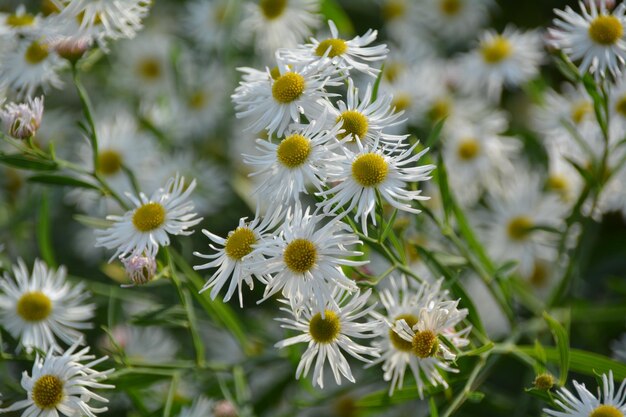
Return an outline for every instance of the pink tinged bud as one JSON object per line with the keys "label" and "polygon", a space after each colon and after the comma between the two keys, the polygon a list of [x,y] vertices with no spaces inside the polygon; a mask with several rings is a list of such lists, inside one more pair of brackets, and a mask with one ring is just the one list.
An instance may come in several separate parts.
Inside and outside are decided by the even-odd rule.
{"label": "pink tinged bud", "polygon": [[91,46],[92,41],[88,38],[80,38],[76,39],[72,38],[67,38],[54,42],[54,48],[58,55],[64,58],[73,63],[79,60]]}
{"label": "pink tinged bud", "polygon": [[226,400],[222,400],[217,402],[213,411],[215,417],[236,417],[238,416],[235,408],[232,403]]}
{"label": "pink tinged bud", "polygon": [[156,273],[157,268],[155,259],[153,257],[141,256],[134,256],[127,258],[122,258],[121,260],[125,267],[126,272],[133,284],[124,286],[144,285],[153,279]]}
{"label": "pink tinged bud", "polygon": [[25,140],[34,137],[40,126],[43,114],[43,96],[33,99],[28,99],[28,102],[19,104],[13,103],[7,104],[3,110],[0,110],[0,119],[2,123],[4,131],[10,136],[19,139]]}

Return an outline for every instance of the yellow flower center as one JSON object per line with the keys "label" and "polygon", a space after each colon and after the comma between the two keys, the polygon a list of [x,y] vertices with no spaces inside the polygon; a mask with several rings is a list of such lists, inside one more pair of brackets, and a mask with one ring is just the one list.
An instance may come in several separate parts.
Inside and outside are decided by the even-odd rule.
{"label": "yellow flower center", "polygon": [[624,417],[623,413],[613,405],[600,405],[592,411],[589,415],[589,417]]}
{"label": "yellow flower center", "polygon": [[341,55],[346,52],[347,48],[347,44],[344,40],[340,39],[332,38],[334,39],[327,39],[319,43],[318,47],[317,47],[315,52],[319,57],[323,56],[330,47],[328,57],[333,58]]}
{"label": "yellow flower center", "polygon": [[34,40],[26,50],[25,54],[25,58],[26,62],[32,65],[39,64],[47,58],[49,54],[48,46],[45,44],[41,44]]}
{"label": "yellow flower center", "polygon": [[428,116],[431,121],[436,122],[445,118],[450,114],[451,106],[450,102],[446,99],[437,99],[432,105],[428,112]]}
{"label": "yellow flower center", "polygon": [[459,141],[457,150],[459,158],[463,160],[468,161],[473,159],[477,156],[480,151],[480,143],[474,138],[465,138]]}
{"label": "yellow flower center", "polygon": [[137,67],[137,71],[140,76],[149,81],[154,81],[160,79],[162,72],[161,63],[158,58],[152,57],[146,57],[138,62]]}
{"label": "yellow flower center", "polygon": [[309,332],[313,340],[318,343],[327,344],[333,342],[340,333],[341,327],[340,319],[335,312],[329,310],[325,310],[324,317],[323,319],[320,313],[315,314],[311,319],[309,325]]}
{"label": "yellow flower center", "polygon": [[411,106],[412,102],[410,95],[405,93],[398,93],[394,98],[392,105],[396,110],[397,112],[408,109]]}
{"label": "yellow flower center", "polygon": [[53,14],[59,13],[60,11],[57,5],[51,0],[43,0],[41,5],[41,9],[42,13],[46,16]]}
{"label": "yellow flower center", "polygon": [[270,20],[276,19],[282,15],[288,3],[288,0],[260,0],[259,5],[261,11],[266,18]]}
{"label": "yellow flower center", "polygon": [[535,388],[546,391],[551,389],[554,385],[555,381],[553,375],[552,375],[548,373],[542,373],[535,378],[534,383]]}
{"label": "yellow flower center", "polygon": [[433,356],[437,353],[438,349],[438,342],[437,335],[433,331],[429,330],[423,330],[425,331],[420,331],[415,334],[412,341],[412,353],[421,358],[425,358]]}
{"label": "yellow flower center", "polygon": [[192,109],[197,110],[201,110],[205,108],[208,102],[207,94],[203,91],[196,91],[189,97],[188,102],[188,106]]}
{"label": "yellow flower center", "polygon": [[256,243],[257,239],[253,231],[246,227],[239,227],[228,236],[225,245],[225,252],[231,259],[240,260],[253,251],[252,245]]}
{"label": "yellow flower center", "polygon": [[15,14],[9,15],[6,19],[6,25],[13,27],[21,27],[30,26],[34,23],[35,17],[30,14],[26,13],[19,16]]}
{"label": "yellow flower center", "polygon": [[349,135],[352,135],[353,141],[357,136],[360,140],[364,138],[368,130],[369,125],[368,120],[363,114],[355,110],[346,110],[337,117],[336,122],[342,122],[342,128],[346,131],[339,135],[339,138],[344,138]]}
{"label": "yellow flower center", "polygon": [[63,400],[63,389],[64,385],[62,380],[58,376],[47,374],[40,377],[34,384],[32,392],[32,399],[36,406],[41,409],[53,409]]}
{"label": "yellow flower center", "polygon": [[122,167],[122,163],[123,159],[120,153],[114,150],[110,149],[99,151],[98,156],[98,160],[99,170],[105,175],[111,175],[115,174],[120,171]]}
{"label": "yellow flower center", "polygon": [[539,261],[535,261],[532,273],[529,279],[530,284],[536,288],[540,288],[544,287],[547,282],[549,276],[549,272],[546,264]]}
{"label": "yellow flower center", "polygon": [[388,0],[383,4],[381,12],[384,20],[389,21],[404,16],[406,13],[406,5],[404,0]]}
{"label": "yellow flower center", "polygon": [[301,166],[307,159],[311,151],[310,140],[299,134],[293,134],[284,139],[277,148],[277,158],[280,163],[289,168],[295,168]]}
{"label": "yellow flower center", "polygon": [[301,96],[305,88],[305,81],[303,76],[294,72],[287,72],[275,80],[272,87],[272,94],[275,100],[281,103],[287,104],[292,102]]}
{"label": "yellow flower center", "polygon": [[270,75],[273,80],[276,80],[281,77],[280,72],[278,66],[274,66],[270,71]]}
{"label": "yellow flower center", "polygon": [[548,179],[547,183],[547,187],[551,190],[561,193],[566,192],[568,188],[568,182],[565,176],[561,175],[551,175]]}
{"label": "yellow flower center", "polygon": [[17,302],[16,310],[18,315],[24,320],[30,322],[38,322],[47,318],[52,311],[52,303],[49,297],[41,291],[25,292]]}
{"label": "yellow flower center", "polygon": [[497,36],[492,39],[482,42],[480,47],[480,51],[482,55],[485,62],[489,64],[497,64],[501,62],[510,56],[512,52],[512,46],[509,40],[501,36]]}
{"label": "yellow flower center", "polygon": [[405,70],[405,66],[398,62],[388,62],[385,66],[383,75],[388,82],[393,83],[396,81]]}
{"label": "yellow flower center", "polygon": [[134,215],[133,213],[132,221],[136,229],[142,232],[148,232],[157,229],[165,222],[166,212],[163,206],[156,202],[150,202],[143,205],[136,209]]}
{"label": "yellow flower center", "polygon": [[310,241],[306,239],[295,239],[286,246],[283,256],[285,263],[290,270],[296,273],[304,273],[313,268],[317,259],[317,250],[314,244]]}
{"label": "yellow flower center", "polygon": [[[412,342],[406,340],[400,336],[391,328],[389,331],[389,337],[392,344],[397,350],[405,352],[410,352],[412,349]],[[395,318],[394,323],[400,320],[404,319],[408,325],[411,329],[418,322],[418,318],[411,314],[401,314]]]}
{"label": "yellow flower center", "polygon": [[571,109],[571,117],[573,121],[577,124],[581,123],[587,114],[589,114],[593,109],[592,105],[589,101],[583,100],[574,104]]}
{"label": "yellow flower center", "polygon": [[462,1],[460,0],[440,0],[440,8],[442,12],[446,15],[450,16],[454,16],[459,13],[463,6]]}
{"label": "yellow flower center", "polygon": [[618,99],[615,105],[615,109],[621,116],[626,117],[626,94]]}
{"label": "yellow flower center", "polygon": [[379,185],[386,179],[388,172],[388,165],[383,156],[375,153],[367,153],[357,157],[355,161],[352,164],[352,175],[357,182],[364,187],[371,187]]}
{"label": "yellow flower center", "polygon": [[515,217],[509,221],[507,228],[508,235],[511,239],[520,241],[525,239],[531,231],[531,230],[534,225],[532,219],[526,216],[519,216]]}
{"label": "yellow flower center", "polygon": [[601,45],[608,46],[616,44],[619,39],[622,38],[624,29],[622,24],[617,17],[610,15],[600,15],[593,20],[590,24],[588,32],[591,39],[595,42]]}

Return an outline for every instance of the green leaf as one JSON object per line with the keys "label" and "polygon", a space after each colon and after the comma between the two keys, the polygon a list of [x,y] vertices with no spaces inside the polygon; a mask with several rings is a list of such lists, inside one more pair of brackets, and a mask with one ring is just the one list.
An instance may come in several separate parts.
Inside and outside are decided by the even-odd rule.
{"label": "green leaf", "polygon": [[[569,349],[569,365],[571,370],[578,373],[595,377],[599,374],[606,373],[612,370],[615,379],[619,381],[626,379],[626,364],[613,360],[603,355],[598,354],[576,349]],[[557,348],[549,347],[545,347],[545,354],[548,362],[555,363],[560,362],[560,353]],[[520,352],[532,357],[538,359],[534,346],[520,346],[515,348]]]}
{"label": "green leaf", "polygon": [[559,382],[562,387],[566,382],[570,364],[570,358],[569,335],[565,328],[557,321],[544,311],[543,316],[551,330],[557,346],[559,354],[560,372]]}
{"label": "green leaf", "polygon": [[51,230],[50,222],[49,203],[49,199],[47,194],[45,191],[42,195],[41,203],[39,211],[37,226],[37,240],[39,249],[41,256],[48,266],[54,268],[58,267],[55,260],[50,230]]}
{"label": "green leaf", "polygon": [[438,417],[438,411],[436,403],[434,397],[430,397],[429,401],[430,417]]}
{"label": "green leaf", "polygon": [[36,171],[48,171],[57,169],[57,165],[55,162],[44,159],[27,156],[20,154],[2,154],[0,157],[0,163],[10,166],[14,168]]}
{"label": "green leaf", "polygon": [[547,363],[547,357],[544,348],[538,340],[536,340],[534,345],[535,349],[535,353],[537,360],[535,364],[535,373],[540,374],[546,372],[545,364]]}
{"label": "green leaf", "polygon": [[371,100],[372,104],[377,98],[381,80],[384,72],[384,63],[381,68],[381,70],[376,79],[373,88]]}
{"label": "green leaf", "polygon": [[332,20],[336,25],[338,30],[345,35],[351,36],[356,32],[348,14],[344,10],[336,0],[322,0],[320,7],[320,11],[328,20]]}
{"label": "green leaf", "polygon": [[484,345],[477,348],[469,351],[463,352],[459,355],[458,354],[459,357],[466,356],[480,356],[480,355],[493,349],[494,345],[495,346],[493,342],[490,341],[485,344]]}
{"label": "green leaf", "polygon": [[428,137],[425,142],[425,148],[432,148],[439,141],[443,127],[445,123],[446,119],[444,118],[435,123],[430,132]]}
{"label": "green leaf", "polygon": [[96,190],[101,191],[97,186],[92,184],[75,178],[62,175],[35,175],[28,178],[28,181],[33,182],[61,186],[69,186],[75,188],[83,188]]}

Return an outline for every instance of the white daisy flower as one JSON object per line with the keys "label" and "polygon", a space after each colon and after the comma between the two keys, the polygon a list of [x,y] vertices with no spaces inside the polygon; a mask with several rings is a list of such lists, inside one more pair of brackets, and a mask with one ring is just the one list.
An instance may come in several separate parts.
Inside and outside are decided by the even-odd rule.
{"label": "white daisy flower", "polygon": [[171,178],[164,187],[154,192],[150,198],[141,192],[138,198],[130,194],[126,194],[135,207],[121,216],[115,215],[107,216],[107,220],[113,222],[112,226],[104,230],[96,230],[97,240],[95,245],[117,250],[111,258],[110,263],[115,257],[138,256],[147,255],[155,258],[160,246],[170,246],[170,235],[189,235],[193,233],[189,228],[199,223],[203,219],[195,217],[193,202],[187,201],[196,185],[195,179],[189,184],[185,183],[185,178],[178,176]]}
{"label": "white daisy flower", "polygon": [[61,88],[62,82],[57,72],[63,68],[66,64],[48,44],[44,41],[24,38],[10,42],[10,47],[0,51],[0,78],[9,89],[17,92],[19,97],[32,97],[39,86],[45,91],[51,87]]}
{"label": "white daisy flower", "polygon": [[580,174],[568,160],[566,160],[558,144],[548,144],[546,147],[549,161],[548,177],[546,181],[546,189],[560,197],[562,203],[569,205],[574,204],[583,186],[583,179]]}
{"label": "white daisy flower", "polygon": [[52,347],[58,346],[57,338],[69,345],[82,337],[81,330],[93,327],[88,321],[94,316],[95,305],[85,303],[89,295],[81,282],[73,286],[66,282],[66,269],[62,267],[55,271],[48,268],[42,260],[35,261],[31,275],[21,258],[13,269],[13,277],[7,274],[0,281],[0,324],[29,352],[36,348],[46,351]]}
{"label": "white daisy flower", "polygon": [[241,22],[238,29],[242,39],[247,40],[254,37],[255,47],[258,54],[271,59],[278,48],[293,48],[307,38],[314,28],[320,24],[319,9],[319,2],[315,0],[260,0],[257,2],[248,1],[244,6],[244,17]]}
{"label": "white daisy flower", "polygon": [[403,112],[396,112],[391,105],[393,97],[387,94],[380,93],[376,99],[372,100],[373,90],[372,84],[368,84],[363,98],[359,99],[359,91],[352,79],[348,77],[347,102],[339,100],[336,108],[328,101],[326,105],[331,116],[327,121],[328,127],[339,122],[344,131],[338,138],[349,138],[352,145],[357,139],[366,144],[371,144],[379,140],[385,143],[397,144],[403,141],[408,135],[394,135],[383,132],[386,128],[397,126],[405,121],[401,119]]}
{"label": "white daisy flower", "polygon": [[443,155],[449,174],[449,182],[451,188],[461,204],[467,207],[476,203],[484,191],[498,186],[502,177],[512,173],[514,167],[510,161],[521,148],[521,143],[514,139],[502,136],[493,131],[487,130],[477,126],[463,124],[449,126],[443,138]]}
{"label": "white daisy flower", "polygon": [[473,38],[478,30],[485,24],[489,16],[489,12],[494,3],[492,0],[426,0],[420,3],[419,7],[414,8],[412,17],[417,24],[425,27],[436,36],[449,41],[462,41]]}
{"label": "white daisy flower", "polygon": [[137,32],[143,28],[142,20],[146,17],[152,3],[152,0],[71,0],[61,12],[59,17],[71,20],[76,20],[80,22],[80,31],[89,34],[97,32],[99,41],[105,38],[114,39],[126,38],[129,39],[133,38]]}
{"label": "white daisy flower", "polygon": [[333,21],[328,21],[331,33],[331,37],[320,41],[311,37],[311,43],[299,46],[294,49],[281,49],[277,52],[288,62],[304,62],[309,63],[320,59],[331,58],[334,65],[336,65],[344,71],[355,70],[376,77],[379,70],[370,66],[370,62],[382,61],[385,60],[388,50],[385,44],[374,46],[367,46],[376,40],[377,35],[377,31],[370,29],[362,36],[358,36],[352,39],[347,41],[339,37],[338,29]]}
{"label": "white daisy flower", "polygon": [[612,370],[607,374],[602,375],[603,388],[601,393],[599,387],[597,397],[587,390],[585,384],[581,384],[573,380],[574,387],[576,391],[576,395],[565,388],[561,388],[557,391],[555,402],[563,411],[547,409],[542,410],[547,414],[556,417],[623,417],[626,413],[626,381],[623,381],[619,388],[615,390],[613,375]]}
{"label": "white daisy flower", "polygon": [[18,139],[28,139],[34,137],[40,126],[43,115],[44,105],[44,96],[33,99],[29,98],[27,102],[21,104],[11,103],[5,105],[4,109],[0,109],[0,121],[8,135]]}
{"label": "white daisy flower", "polygon": [[313,384],[324,388],[324,367],[327,359],[337,384],[341,385],[341,375],[351,382],[355,382],[349,365],[341,350],[345,351],[349,355],[363,362],[371,362],[362,355],[379,357],[378,349],[361,345],[351,339],[356,338],[369,338],[374,337],[373,332],[380,326],[380,322],[371,318],[366,322],[355,321],[371,314],[376,304],[364,308],[371,293],[371,288],[362,294],[358,292],[350,297],[341,291],[333,291],[333,298],[325,303],[323,313],[319,312],[317,308],[308,306],[298,313],[285,308],[280,310],[293,314],[293,319],[279,318],[283,328],[294,330],[303,334],[283,340],[275,345],[278,349],[298,343],[308,343],[307,349],[302,356],[296,371],[296,379],[307,375],[314,361]]}
{"label": "white daisy flower", "polygon": [[232,96],[237,112],[235,117],[248,119],[251,123],[247,129],[257,133],[267,128],[270,135],[275,132],[280,138],[290,123],[299,122],[302,115],[310,119],[319,116],[322,112],[325,104],[319,104],[336,95],[325,91],[325,87],[341,85],[339,70],[331,64],[329,60],[315,62],[309,65],[301,64],[288,65],[282,61],[278,61],[278,73],[271,77],[269,69],[267,78],[261,79],[258,73],[244,68],[239,69],[247,75],[237,88]]}
{"label": "white daisy flower", "polygon": [[335,217],[331,218],[316,213],[310,214],[309,208],[303,210],[298,201],[295,206],[288,210],[278,236],[262,240],[258,245],[254,253],[259,252],[267,259],[256,262],[253,268],[264,271],[268,276],[263,301],[280,291],[289,300],[292,310],[296,311],[311,300],[317,310],[322,312],[327,304],[334,289],[339,288],[352,292],[357,289],[356,283],[345,275],[340,266],[360,266],[367,262],[350,260],[350,256],[361,256],[362,252],[346,249],[349,247],[361,243],[348,226]]}
{"label": "white daisy flower", "polygon": [[328,171],[328,182],[340,182],[325,192],[317,193],[326,199],[319,204],[323,209],[325,213],[334,213],[347,205],[346,212],[350,213],[356,207],[355,220],[360,221],[364,232],[367,234],[368,215],[376,226],[375,210],[377,192],[386,201],[397,209],[417,214],[420,212],[409,204],[415,200],[427,200],[429,197],[422,196],[420,190],[410,190],[406,189],[409,183],[428,180],[430,172],[434,169],[434,165],[413,166],[429,149],[425,149],[414,155],[417,143],[409,148],[399,151],[395,148],[391,149],[378,147],[378,139],[370,146],[363,145],[357,139],[358,151],[354,152],[346,147],[342,148],[345,156],[333,161],[336,165],[336,171]]}
{"label": "white daisy flower", "polygon": [[217,415],[217,413],[214,414],[213,410],[217,407],[217,404],[210,400],[202,396],[195,399],[190,407],[183,407],[178,417],[213,417]]}
{"label": "white daisy flower", "polygon": [[528,174],[528,167],[522,166],[516,168],[515,175],[506,180],[505,185],[500,191],[492,190],[491,194],[487,196],[487,203],[491,210],[478,214],[479,229],[488,250],[493,259],[498,262],[513,260],[518,262],[519,273],[523,276],[530,276],[534,265],[534,259],[541,255],[545,259],[556,259],[556,241],[559,237],[556,233],[535,229],[539,227],[547,227],[559,230],[564,226],[564,219],[568,211],[568,207],[562,203],[557,195],[542,193],[543,184],[538,175]]}
{"label": "white daisy flower", "polygon": [[329,130],[325,129],[327,114],[325,111],[321,118],[313,121],[307,125],[300,126],[292,125],[286,136],[278,145],[263,139],[256,139],[257,149],[262,155],[243,155],[244,162],[257,169],[249,176],[261,176],[263,180],[254,192],[259,198],[267,201],[271,204],[289,204],[299,199],[300,193],[307,193],[306,188],[310,183],[316,190],[321,191],[325,183],[326,167],[327,161],[333,150],[342,145],[336,139],[341,129],[341,123],[336,124]]}
{"label": "white daisy flower", "polygon": [[181,32],[185,35],[191,37],[197,45],[206,50],[214,48],[218,50],[224,49],[228,42],[228,37],[230,34],[230,23],[238,17],[238,7],[227,0],[218,0],[214,1],[200,0],[195,0],[186,4],[185,12],[181,20]]}
{"label": "white daisy flower", "polygon": [[155,258],[146,256],[133,256],[121,259],[127,275],[133,283],[121,287],[131,287],[137,285],[143,285],[151,281],[156,274],[157,266]]}
{"label": "white daisy flower", "polygon": [[[269,277],[266,272],[254,267],[255,263],[265,259],[259,252],[253,251],[254,247],[265,237],[267,233],[275,227],[281,218],[281,210],[277,209],[272,216],[261,217],[257,214],[253,220],[249,222],[244,218],[240,219],[237,228],[229,233],[226,239],[220,237],[206,230],[201,231],[213,242],[208,245],[216,253],[210,254],[205,254],[194,252],[195,256],[211,260],[207,263],[193,266],[195,270],[218,268],[208,280],[200,291],[201,292],[211,289],[210,295],[213,300],[230,279],[224,302],[229,301],[237,288],[238,290],[240,304],[243,308],[242,287],[244,281],[252,290],[254,282],[253,276],[265,283]],[[214,244],[221,246],[217,248]]]}
{"label": "white daisy flower", "polygon": [[549,89],[543,97],[543,102],[531,110],[532,121],[536,130],[543,134],[544,137],[551,142],[557,142],[569,141],[571,134],[569,128],[577,129],[582,126],[589,123],[597,124],[596,123],[592,101],[582,86],[575,87],[570,84],[564,84],[561,94]]}
{"label": "white daisy flower", "polygon": [[[93,392],[92,389],[102,389],[113,388],[115,386],[101,383],[114,370],[98,371],[91,369],[108,358],[106,357],[95,359],[95,355],[88,355],[89,346],[77,352],[80,341],[73,345],[61,355],[56,354],[54,347],[50,349],[44,358],[37,357],[34,363],[31,377],[25,370],[22,375],[21,386],[27,391],[28,399],[19,401],[4,409],[0,409],[0,413],[10,412],[25,409],[22,413],[21,417],[53,417],[61,414],[67,416],[82,415],[93,417],[98,413],[107,412],[107,407],[101,407],[97,408],[89,404],[92,400],[107,403],[107,399]],[[86,365],[80,362],[89,361]]]}
{"label": "white daisy flower", "polygon": [[533,31],[522,32],[508,25],[500,35],[491,29],[481,36],[478,48],[464,56],[460,62],[469,79],[463,86],[473,91],[482,92],[486,90],[486,94],[490,99],[499,100],[503,86],[512,87],[517,87],[537,76],[539,72],[539,66],[543,58],[541,37],[538,33]]}
{"label": "white daisy flower", "polygon": [[607,8],[607,0],[600,0],[599,5],[594,1],[589,3],[589,9],[582,1],[578,3],[581,10],[580,15],[568,6],[563,10],[554,9],[558,17],[553,21],[555,28],[548,29],[553,45],[564,52],[572,61],[580,61],[579,68],[582,73],[589,71],[595,74],[596,78],[605,77],[608,70],[614,77],[620,74],[626,58],[626,42],[624,28],[626,21],[626,3],[621,3],[610,14]]}
{"label": "white daisy flower", "polygon": [[412,370],[420,397],[423,398],[424,380],[434,386],[440,385],[448,387],[443,372],[459,372],[449,364],[453,356],[437,338],[444,337],[458,348],[465,346],[469,343],[466,336],[472,328],[470,326],[456,332],[455,328],[467,315],[467,309],[457,309],[458,302],[448,301],[448,291],[441,290],[442,279],[432,284],[423,283],[415,289],[409,287],[406,277],[402,276],[399,280],[391,278],[390,287],[379,294],[386,311],[385,319],[387,326],[378,330],[378,335],[383,338],[373,343],[381,352],[381,357],[372,364],[383,363],[384,381],[391,381],[389,393],[391,396],[396,388],[402,388],[407,366]]}
{"label": "white daisy flower", "polygon": [[42,24],[44,20],[40,15],[34,15],[27,12],[25,6],[21,3],[13,13],[0,13],[0,37],[7,36],[5,37],[24,36],[31,39],[36,38],[42,33],[43,26]]}

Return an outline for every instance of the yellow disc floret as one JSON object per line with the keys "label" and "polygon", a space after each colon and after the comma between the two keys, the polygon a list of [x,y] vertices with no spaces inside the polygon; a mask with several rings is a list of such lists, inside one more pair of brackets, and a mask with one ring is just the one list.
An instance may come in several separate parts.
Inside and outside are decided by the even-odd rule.
{"label": "yellow disc floret", "polygon": [[8,16],[5,21],[8,26],[15,27],[20,27],[31,26],[34,22],[35,18],[32,14],[25,13],[21,15],[13,14]]}
{"label": "yellow disc floret", "polygon": [[54,409],[63,399],[63,389],[64,385],[62,380],[55,375],[47,374],[40,377],[34,384],[32,391],[32,399],[36,406],[41,409]]}
{"label": "yellow disc floret", "polygon": [[283,13],[288,4],[288,0],[260,0],[259,5],[260,9],[263,14],[268,20],[272,20],[280,17]]}
{"label": "yellow disc floret", "polygon": [[[406,340],[400,336],[393,329],[389,329],[389,337],[392,344],[397,350],[405,352],[410,352],[412,349],[412,342]],[[401,314],[394,319],[394,324],[400,320],[404,319],[409,327],[413,328],[418,321],[417,317],[411,314]]]}
{"label": "yellow disc floret", "polygon": [[624,415],[619,409],[612,405],[600,405],[593,410],[589,415],[589,417],[624,417]]}
{"label": "yellow disc floret", "polygon": [[442,98],[433,102],[428,112],[428,116],[431,121],[436,122],[445,118],[450,114],[451,108],[451,103],[446,98]]}
{"label": "yellow disc floret", "polygon": [[341,327],[340,319],[335,312],[329,310],[325,310],[323,319],[320,313],[315,314],[311,319],[309,325],[309,332],[313,340],[318,343],[327,344],[333,342],[340,333]]}
{"label": "yellow disc floret", "polygon": [[121,170],[123,160],[121,154],[117,151],[110,149],[102,150],[98,153],[98,161],[99,171],[105,175],[111,175],[115,174]]}
{"label": "yellow disc floret", "polygon": [[231,259],[240,260],[253,251],[252,245],[256,243],[257,239],[253,231],[246,227],[237,227],[228,237],[225,244],[225,252]]}
{"label": "yellow disc floret", "polygon": [[542,373],[537,376],[534,381],[534,385],[536,389],[542,390],[546,391],[551,389],[554,386],[555,380],[553,375],[549,373]]}
{"label": "yellow disc floret", "polygon": [[188,99],[188,104],[190,108],[196,110],[200,110],[204,109],[209,101],[208,95],[203,91],[195,91]]}
{"label": "yellow disc floret", "polygon": [[411,97],[409,94],[405,93],[398,93],[394,98],[392,105],[395,109],[397,112],[408,109],[411,106],[412,102]]}
{"label": "yellow disc floret", "polygon": [[306,239],[295,239],[286,246],[283,256],[285,263],[290,270],[296,273],[304,273],[312,269],[317,259],[317,250],[315,245],[310,241]]}
{"label": "yellow disc floret", "polygon": [[352,164],[352,175],[359,184],[364,187],[371,187],[379,185],[386,179],[388,172],[388,165],[383,156],[375,153],[367,153],[357,157],[355,161]]}
{"label": "yellow disc floret", "polygon": [[335,122],[342,122],[342,128],[346,131],[338,136],[339,138],[343,138],[351,134],[353,139],[357,137],[360,139],[364,138],[368,130],[369,125],[368,120],[363,114],[356,110],[347,110],[339,115]]}
{"label": "yellow disc floret", "polygon": [[586,115],[590,114],[594,110],[591,102],[585,100],[581,100],[574,104],[571,109],[571,117],[573,121],[577,124],[581,123],[584,119]]}
{"label": "yellow disc floret", "polygon": [[458,14],[462,8],[463,5],[461,0],[440,0],[440,8],[442,12],[446,15],[450,16],[454,16]]}
{"label": "yellow disc floret", "polygon": [[512,46],[509,40],[501,36],[497,36],[487,41],[483,41],[480,47],[480,51],[485,62],[489,64],[497,64],[501,62],[510,56],[512,52]]}
{"label": "yellow disc floret", "polygon": [[287,72],[275,80],[272,87],[272,94],[275,100],[281,103],[286,104],[290,103],[299,98],[305,90],[305,81],[303,76],[294,72]]}
{"label": "yellow disc floret", "polygon": [[333,58],[339,56],[343,54],[347,51],[348,47],[346,42],[341,39],[333,38],[331,39],[327,39],[319,43],[315,51],[316,54],[321,57],[329,50],[327,57]]}
{"label": "yellow disc floret", "polygon": [[147,80],[152,81],[160,79],[162,72],[161,63],[158,58],[151,57],[147,57],[139,62],[137,66],[137,70],[140,76]]}
{"label": "yellow disc floret", "polygon": [[293,134],[284,139],[277,148],[277,158],[280,163],[288,168],[295,168],[301,166],[307,159],[311,151],[310,141],[305,137],[299,134]]}
{"label": "yellow disc floret", "polygon": [[616,102],[615,106],[615,110],[623,117],[626,117],[626,95],[621,96]]}
{"label": "yellow disc floret", "polygon": [[438,349],[438,340],[437,336],[433,331],[429,330],[425,330],[419,331],[414,335],[412,342],[412,353],[421,358],[425,358],[433,356],[437,353]]}
{"label": "yellow disc floret", "polygon": [[16,306],[16,313],[24,320],[30,322],[38,322],[47,318],[52,311],[52,303],[49,297],[41,291],[25,292],[19,299]]}
{"label": "yellow disc floret", "polygon": [[156,202],[150,202],[143,205],[136,209],[131,220],[138,231],[147,232],[157,229],[165,222],[166,212],[164,207],[160,204]]}
{"label": "yellow disc floret", "polygon": [[405,0],[387,0],[382,6],[382,11],[381,9],[382,15],[384,20],[389,21],[404,16],[407,8]]}
{"label": "yellow disc floret", "polygon": [[42,44],[36,41],[33,41],[26,50],[25,55],[25,59],[29,64],[34,65],[39,64],[47,58],[49,54],[49,50],[47,44]]}
{"label": "yellow disc floret", "polygon": [[623,25],[617,17],[610,15],[599,15],[590,24],[588,31],[590,38],[596,43],[601,45],[608,46],[616,44],[619,39],[622,38],[624,30]]}
{"label": "yellow disc floret", "polygon": [[509,237],[514,240],[524,240],[532,230],[534,224],[531,218],[522,215],[515,217],[509,221],[507,228],[507,232]]}
{"label": "yellow disc floret", "polygon": [[474,138],[465,138],[459,141],[457,150],[459,158],[463,160],[468,161],[473,159],[477,156],[480,151],[480,143]]}

